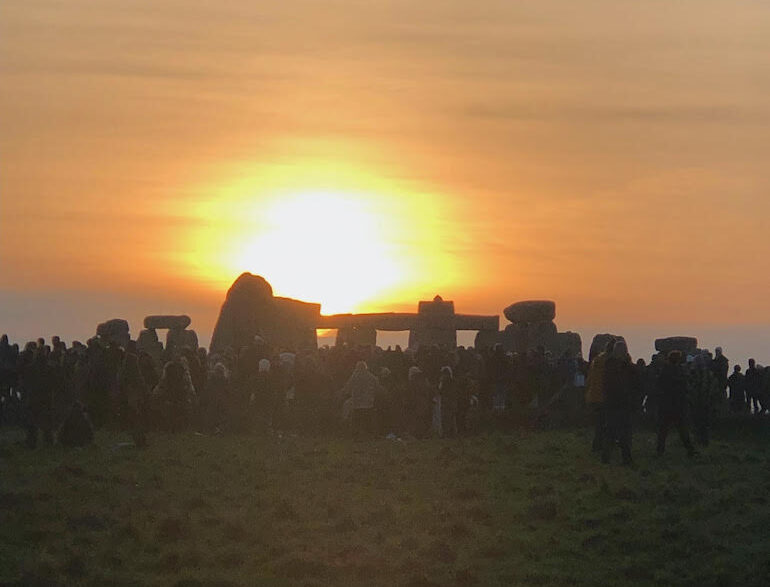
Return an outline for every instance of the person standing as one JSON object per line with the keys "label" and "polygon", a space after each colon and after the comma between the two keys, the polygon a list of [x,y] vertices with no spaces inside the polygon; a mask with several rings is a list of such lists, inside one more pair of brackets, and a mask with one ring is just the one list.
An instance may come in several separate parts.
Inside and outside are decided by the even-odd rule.
{"label": "person standing", "polygon": [[761,412],[760,404],[761,388],[762,381],[761,372],[756,365],[755,359],[750,358],[748,364],[749,365],[744,377],[744,382],[747,401],[749,411],[757,414]]}
{"label": "person standing", "polygon": [[726,391],[728,383],[729,361],[724,355],[722,347],[716,347],[714,357],[710,363],[710,370],[714,375],[719,385],[719,388],[723,397],[726,397]]}
{"label": "person standing", "polygon": [[688,456],[693,456],[695,453],[686,424],[687,384],[687,378],[681,364],[684,355],[679,351],[671,351],[657,381],[657,386],[660,399],[659,404],[659,424],[657,438],[657,453],[659,457],[664,454],[667,435],[670,427],[673,426],[677,428],[681,441],[687,452]]}
{"label": "person standing", "polygon": [[732,373],[728,379],[730,406],[732,413],[741,413],[745,412],[746,408],[745,379],[744,376],[741,372],[741,365],[735,365]]}
{"label": "person standing", "polygon": [[631,448],[631,419],[633,408],[633,399],[637,394],[635,389],[637,377],[624,341],[617,341],[604,364],[603,382],[604,394],[604,407],[606,422],[606,431],[603,438],[602,455],[602,461],[607,464],[610,460],[611,450],[615,443],[619,444],[622,455],[622,461],[624,465],[632,465]]}
{"label": "person standing", "polygon": [[585,399],[586,403],[590,407],[593,412],[595,425],[594,436],[592,444],[592,451],[597,452],[601,451],[603,446],[606,424],[604,406],[604,382],[605,362],[612,352],[615,344],[614,340],[607,343],[604,351],[599,354],[591,361],[588,374]]}

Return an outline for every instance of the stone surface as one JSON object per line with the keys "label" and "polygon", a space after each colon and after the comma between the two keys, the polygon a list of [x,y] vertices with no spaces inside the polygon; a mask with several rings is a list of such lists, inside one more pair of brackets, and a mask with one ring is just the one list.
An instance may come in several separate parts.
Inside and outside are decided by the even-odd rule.
{"label": "stone surface", "polygon": [[521,322],[507,325],[502,334],[502,344],[506,350],[520,353],[524,353],[531,349],[541,346],[548,350],[552,348],[554,340],[557,334],[557,326],[552,322]]}
{"label": "stone surface", "polygon": [[595,356],[604,351],[607,344],[610,340],[621,340],[625,342],[625,338],[623,336],[607,333],[602,333],[594,336],[589,353],[589,360],[592,360]]}
{"label": "stone surface", "polygon": [[161,362],[163,351],[163,344],[159,341],[157,333],[154,329],[146,329],[141,331],[137,340],[137,349],[141,352],[145,352],[151,356],[156,362]]}
{"label": "stone surface", "polygon": [[569,331],[565,332],[558,332],[553,339],[552,346],[547,350],[550,350],[559,357],[567,353],[572,357],[582,357],[582,339],[578,333]]}
{"label": "stone surface", "polygon": [[199,344],[197,334],[194,330],[180,329],[172,329],[167,331],[166,342],[166,349],[181,349],[187,347],[197,351]]}
{"label": "stone surface", "polygon": [[296,350],[316,347],[316,335],[315,330],[320,320],[320,304],[313,304],[287,298],[278,298],[273,296],[272,287],[264,278],[245,272],[233,284],[228,292],[215,327],[211,343],[211,351],[216,352],[230,348],[237,350],[251,343],[257,334],[278,349]]}
{"label": "stone surface", "polygon": [[418,305],[418,312],[414,329],[410,331],[409,342],[409,348],[417,348],[423,345],[431,346],[435,345],[453,348],[457,347],[457,338],[454,317],[455,319],[454,302],[450,301],[445,301],[438,295],[431,301],[420,301]]}
{"label": "stone surface", "polygon": [[125,348],[128,344],[130,340],[129,325],[127,321],[123,319],[111,319],[97,326],[97,335],[100,339],[117,344]]}
{"label": "stone surface", "polygon": [[475,338],[474,345],[475,349],[480,350],[487,348],[492,348],[497,344],[502,342],[502,334],[496,330],[479,330]]}
{"label": "stone surface", "polygon": [[191,322],[191,318],[186,315],[151,315],[144,318],[144,329],[184,329],[190,326]]}
{"label": "stone surface", "polygon": [[503,312],[505,316],[511,323],[552,322],[556,317],[555,302],[544,300],[530,300],[515,303],[505,308]]}
{"label": "stone surface", "polygon": [[684,336],[677,336],[673,337],[660,338],[655,340],[655,350],[666,354],[674,350],[682,351],[685,355],[696,353],[698,346],[697,338]]}

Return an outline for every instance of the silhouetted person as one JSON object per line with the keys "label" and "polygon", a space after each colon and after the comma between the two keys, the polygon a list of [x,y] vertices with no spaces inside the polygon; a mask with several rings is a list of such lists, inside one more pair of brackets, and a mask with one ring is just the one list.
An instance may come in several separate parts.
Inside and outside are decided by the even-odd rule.
{"label": "silhouetted person", "polygon": [[716,421],[716,412],[721,396],[720,385],[717,379],[709,368],[707,363],[696,361],[690,372],[689,381],[689,398],[693,426],[697,441],[703,446],[708,446],[710,437],[710,432]]}
{"label": "silhouetted person", "polygon": [[36,448],[38,441],[39,432],[42,431],[43,439],[46,444],[53,445],[53,398],[52,391],[54,382],[53,374],[48,362],[48,348],[38,342],[37,350],[31,352],[31,359],[25,365],[22,372],[23,384],[23,396],[26,418],[25,426],[27,434],[26,443],[29,448]]}
{"label": "silhouetted person", "polygon": [[149,391],[140,370],[139,360],[136,354],[126,353],[119,378],[119,387],[118,406],[121,425],[130,432],[136,446],[141,448],[147,446],[146,434],[148,413]]}
{"label": "silhouetted person", "polygon": [[687,378],[681,364],[683,356],[680,351],[671,351],[657,381],[657,385],[659,396],[659,423],[657,439],[657,455],[664,455],[667,434],[672,425],[677,428],[682,443],[690,456],[695,454],[686,424],[687,388]]}
{"label": "silhouetted person", "polygon": [[92,444],[94,439],[94,432],[92,424],[88,415],[83,405],[77,400],[73,405],[58,434],[58,438],[59,444],[69,448],[86,446]]}
{"label": "silhouetted person", "polygon": [[723,396],[726,397],[726,389],[728,384],[729,364],[729,360],[724,356],[722,347],[716,347],[715,351],[715,355],[710,364],[710,369],[716,378],[719,385],[719,388]]}
{"label": "silhouetted person", "polygon": [[408,381],[404,417],[406,421],[406,428],[409,433],[416,438],[424,438],[428,436],[431,428],[432,410],[432,396],[429,383],[419,367],[413,365],[408,372]]}
{"label": "silhouetted person", "polygon": [[153,392],[158,414],[161,420],[161,425],[170,432],[178,432],[188,428],[194,397],[194,393],[191,381],[181,360],[174,360],[166,364],[160,381]]}
{"label": "silhouetted person", "polygon": [[441,368],[441,374],[438,387],[441,398],[441,415],[442,433],[443,437],[454,438],[457,434],[457,410],[458,396],[457,383],[453,375],[452,369],[448,365]]}
{"label": "silhouetted person", "polygon": [[744,377],[744,381],[745,389],[749,411],[753,411],[757,414],[761,412],[760,401],[762,382],[762,376],[760,371],[757,367],[754,359],[750,357],[748,364],[749,365]]}
{"label": "silhouetted person", "polygon": [[746,406],[745,381],[744,376],[741,372],[741,365],[735,365],[732,373],[728,379],[730,406],[732,413],[741,413],[746,411]]}
{"label": "silhouetted person", "polygon": [[592,449],[595,453],[601,451],[603,446],[606,427],[606,418],[604,402],[604,384],[605,364],[607,359],[611,354],[615,344],[614,340],[607,343],[604,351],[600,353],[591,361],[587,378],[586,393],[585,399],[586,403],[593,411],[595,427],[592,445]]}
{"label": "silhouetted person", "polygon": [[375,398],[381,393],[379,380],[369,370],[365,361],[358,361],[351,376],[341,391],[343,398],[348,398],[350,411],[351,426],[354,437],[368,437],[374,435],[376,428]]}
{"label": "silhouetted person", "polygon": [[761,381],[759,398],[761,409],[763,413],[769,409],[770,409],[770,366],[763,368],[761,375]]}
{"label": "silhouetted person", "polygon": [[632,465],[631,450],[631,418],[637,385],[635,369],[631,362],[625,342],[619,340],[614,346],[612,351],[606,358],[604,362],[603,384],[604,406],[606,421],[606,431],[603,438],[602,455],[602,461],[606,463],[610,461],[611,450],[616,442],[620,447],[622,455],[623,464]]}

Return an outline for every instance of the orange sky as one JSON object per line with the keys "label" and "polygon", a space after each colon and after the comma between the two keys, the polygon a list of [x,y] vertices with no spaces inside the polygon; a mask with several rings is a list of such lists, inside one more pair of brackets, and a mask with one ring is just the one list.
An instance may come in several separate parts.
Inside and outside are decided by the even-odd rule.
{"label": "orange sky", "polygon": [[204,1],[3,0],[0,13],[0,327],[19,339],[54,333],[86,339],[100,320],[115,316],[129,317],[135,330],[145,313],[189,312],[203,339],[207,341],[226,287],[243,269],[266,275],[278,293],[321,302],[328,311],[414,308],[417,300],[439,293],[455,300],[460,312],[498,313],[512,301],[542,296],[556,300],[561,329],[637,331],[637,354],[649,354],[642,336],[700,333],[712,340],[739,338],[745,331],[758,346],[770,321],[767,293],[770,166],[770,4],[735,0],[479,2],[444,0],[373,2],[289,0],[272,3],[237,0]]}

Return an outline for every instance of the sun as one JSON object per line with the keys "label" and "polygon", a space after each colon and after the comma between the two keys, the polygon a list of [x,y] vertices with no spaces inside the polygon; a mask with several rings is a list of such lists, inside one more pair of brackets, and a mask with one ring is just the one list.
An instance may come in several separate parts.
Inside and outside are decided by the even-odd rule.
{"label": "sun", "polygon": [[411,303],[425,295],[433,295],[435,288],[460,281],[459,272],[446,248],[452,240],[446,225],[442,200],[433,194],[421,192],[381,175],[338,162],[303,162],[277,166],[246,166],[233,177],[195,188],[198,195],[187,200],[179,244],[172,257],[175,265],[212,291],[221,292],[244,270],[263,276],[270,282],[276,295],[321,303],[323,313],[381,311],[399,303]]}
{"label": "sun", "polygon": [[228,257],[232,269],[247,268],[267,277],[277,294],[321,302],[325,312],[332,313],[357,310],[363,302],[398,286],[409,278],[409,266],[387,237],[396,233],[398,227],[391,225],[393,219],[379,214],[365,198],[337,193],[311,191],[278,197],[260,210],[260,231],[252,236],[243,235]]}

